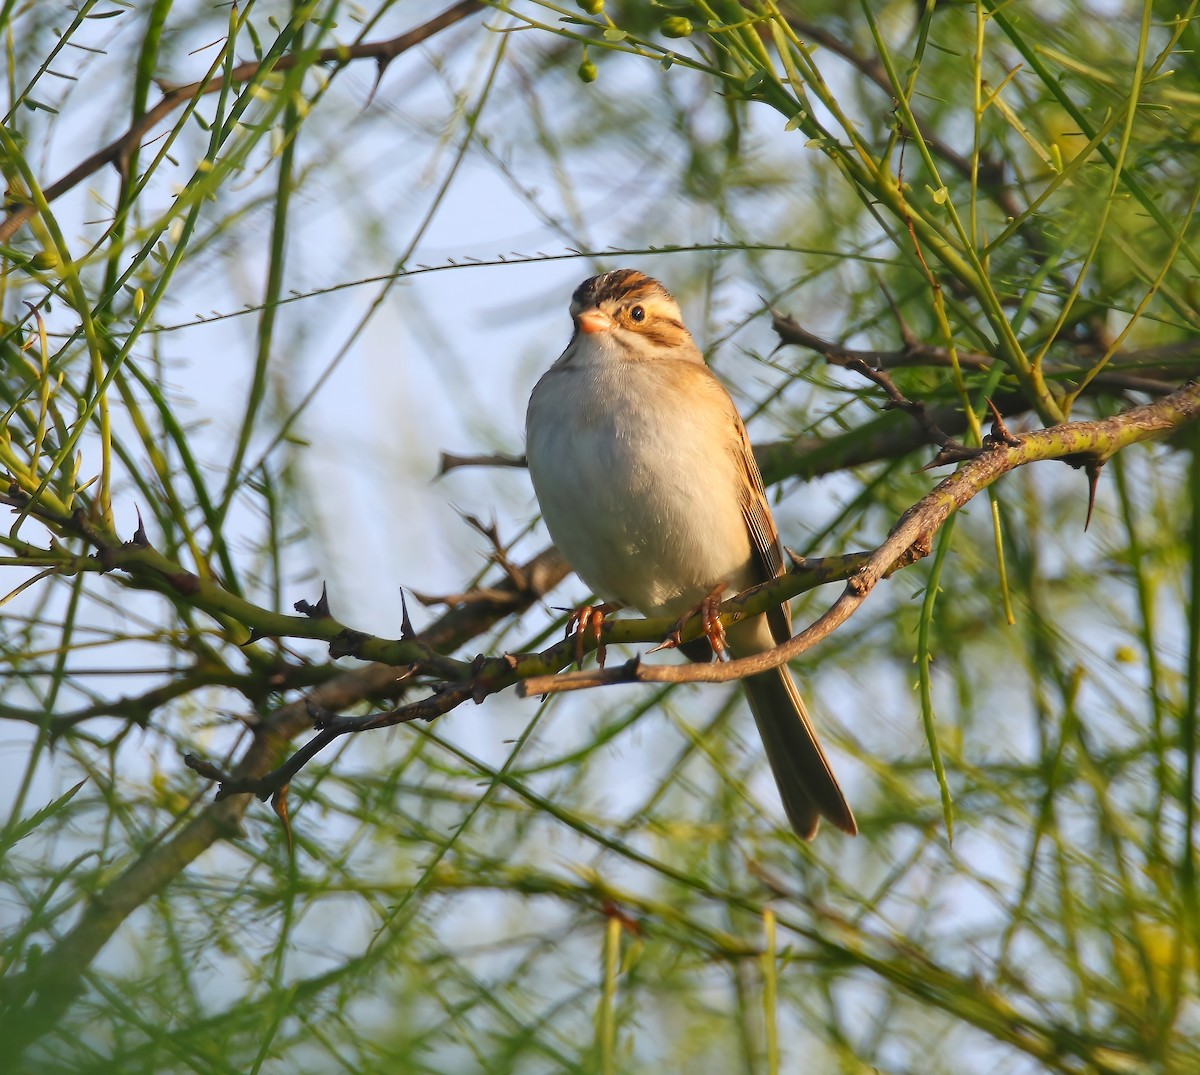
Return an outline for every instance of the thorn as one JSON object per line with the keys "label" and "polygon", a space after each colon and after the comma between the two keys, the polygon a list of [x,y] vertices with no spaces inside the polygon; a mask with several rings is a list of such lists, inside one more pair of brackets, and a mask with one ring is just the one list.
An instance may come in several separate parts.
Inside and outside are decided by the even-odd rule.
{"label": "thorn", "polygon": [[364,105],[364,111],[371,106],[392,57],[381,57],[377,58],[377,68],[376,77]]}
{"label": "thorn", "polygon": [[289,855],[294,856],[293,834],[288,811],[287,796],[290,784],[285,784],[272,795],[271,804],[274,811],[280,820],[285,834]]}
{"label": "thorn", "polygon": [[309,698],[305,698],[305,709],[308,716],[316,729],[321,730],[333,719],[335,715]]}
{"label": "thorn", "polygon": [[468,526],[489,540],[496,548],[501,544],[499,539],[495,520],[490,524],[485,524],[477,517],[465,511],[458,510],[459,515]]}
{"label": "thorn", "polygon": [[316,604],[311,604],[307,601],[302,599],[294,603],[293,608],[301,614],[313,619],[324,618],[332,618],[327,592],[327,586],[323,581],[321,594]]}
{"label": "thorn", "polygon": [[139,506],[135,505],[135,512],[137,513],[138,525],[130,544],[143,547],[149,547],[150,543],[146,534]]}
{"label": "thorn", "polygon": [[[471,691],[471,699],[476,705],[480,705],[492,691],[491,685],[492,681],[487,674],[488,665],[493,659],[482,653],[477,655],[472,662],[472,677],[469,684]],[[444,685],[436,691],[445,690],[448,685]]]}
{"label": "thorn", "polygon": [[920,472],[930,471],[953,462],[946,450],[942,448],[931,461],[919,468]]}
{"label": "thorn", "polygon": [[403,587],[401,587],[402,615],[401,641],[407,641],[416,637],[416,633],[413,627],[408,611]]}
{"label": "thorn", "polygon": [[942,447],[931,461],[918,470],[923,472],[947,465],[976,458],[983,454],[983,449],[962,446],[952,441],[949,445]]}
{"label": "thorn", "polygon": [[800,555],[788,546],[784,545],[782,547],[785,554],[791,562],[793,569],[799,570],[804,568],[806,564],[806,558]]}
{"label": "thorn", "polygon": [[[414,662],[398,670],[395,676],[391,681],[391,686],[396,687],[411,679],[422,671],[422,666],[420,662]],[[399,692],[394,692],[398,696]]]}
{"label": "thorn", "polygon": [[993,439],[1008,446],[1017,446],[1021,443],[1020,438],[1013,435],[1008,429],[1001,414],[990,397],[985,400],[993,416],[992,429],[991,435]]}
{"label": "thorn", "polygon": [[1088,505],[1084,529],[1086,533],[1092,518],[1099,477],[1104,464],[1092,462],[1086,465],[1085,470],[1088,480],[1089,489],[1088,494]]}

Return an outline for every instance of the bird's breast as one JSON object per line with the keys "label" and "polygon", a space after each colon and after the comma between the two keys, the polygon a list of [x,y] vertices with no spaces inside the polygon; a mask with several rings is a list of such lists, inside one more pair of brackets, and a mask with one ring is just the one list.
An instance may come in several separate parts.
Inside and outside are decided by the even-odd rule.
{"label": "bird's breast", "polygon": [[527,453],[531,475],[550,535],[575,570],[601,598],[620,601],[647,614],[680,614],[722,582],[739,589],[753,581],[751,544],[742,512],[742,474],[725,423],[737,419],[727,395],[706,370],[671,371],[671,363],[629,364],[598,368],[552,368],[533,391],[527,422]]}

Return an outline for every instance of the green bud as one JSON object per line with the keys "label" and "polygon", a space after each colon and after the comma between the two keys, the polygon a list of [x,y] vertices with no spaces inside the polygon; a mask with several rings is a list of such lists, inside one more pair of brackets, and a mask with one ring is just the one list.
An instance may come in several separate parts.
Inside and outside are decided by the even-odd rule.
{"label": "green bud", "polygon": [[578,68],[577,73],[580,80],[585,84],[594,82],[598,76],[598,69],[595,63],[589,58],[585,57]]}
{"label": "green bud", "polygon": [[690,36],[693,32],[693,25],[688,18],[680,16],[666,18],[662,22],[660,28],[662,35],[668,38],[684,38]]}
{"label": "green bud", "polygon": [[41,271],[50,270],[56,268],[59,264],[59,257],[55,251],[44,250],[33,255],[30,259],[29,264],[33,269]]}
{"label": "green bud", "polygon": [[[605,0],[576,0],[577,6],[590,15],[598,15],[604,10],[605,4]],[[584,81],[591,81],[589,78]]]}

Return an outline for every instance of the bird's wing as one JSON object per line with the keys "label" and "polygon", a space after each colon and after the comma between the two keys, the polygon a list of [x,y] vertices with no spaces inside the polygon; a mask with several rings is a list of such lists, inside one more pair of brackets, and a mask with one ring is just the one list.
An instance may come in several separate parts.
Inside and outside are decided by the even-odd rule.
{"label": "bird's wing", "polygon": [[[737,430],[738,460],[745,479],[743,483],[742,514],[747,526],[759,571],[760,581],[768,581],[784,574],[784,558],[777,528],[770,509],[762,479],[745,426],[734,408],[734,414]],[[790,608],[786,602],[768,611],[767,617],[777,644],[791,637]]]}

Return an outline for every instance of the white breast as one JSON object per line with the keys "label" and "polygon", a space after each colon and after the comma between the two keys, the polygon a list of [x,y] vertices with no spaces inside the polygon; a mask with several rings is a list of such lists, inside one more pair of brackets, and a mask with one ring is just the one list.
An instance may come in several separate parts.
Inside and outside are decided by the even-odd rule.
{"label": "white breast", "polygon": [[656,362],[607,362],[555,366],[537,383],[527,415],[527,456],[535,490],[551,537],[579,575],[602,599],[619,601],[646,614],[680,614],[724,581],[736,592],[756,579],[749,535],[741,511],[744,477],[731,424],[740,420],[729,396],[704,365],[668,360]]}

